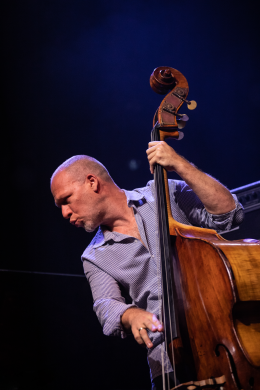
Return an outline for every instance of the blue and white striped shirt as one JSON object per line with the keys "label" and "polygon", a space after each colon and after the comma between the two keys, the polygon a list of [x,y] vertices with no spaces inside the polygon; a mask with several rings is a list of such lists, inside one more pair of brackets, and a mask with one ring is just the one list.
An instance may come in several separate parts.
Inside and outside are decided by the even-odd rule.
{"label": "blue and white striped shirt", "polygon": [[[103,328],[103,334],[127,337],[121,323],[121,317],[127,308],[136,306],[154,314],[158,316],[161,304],[158,298],[158,291],[160,287],[159,262],[160,258],[154,181],[150,181],[146,187],[125,192],[128,206],[133,208],[136,221],[144,245],[136,238],[116,232],[105,230],[100,227],[94,238],[82,255],[84,271],[91,287],[94,303],[94,309]],[[219,215],[213,215],[207,212],[200,200],[184,181],[169,180],[169,187],[173,219],[185,224],[210,228],[220,231],[228,230],[242,222],[243,218],[243,208],[238,202],[235,195],[236,208],[227,214]],[[148,351],[148,360],[152,379],[161,374],[162,334],[148,331],[148,335],[155,346]],[[172,370],[168,357],[164,354],[165,373]]]}

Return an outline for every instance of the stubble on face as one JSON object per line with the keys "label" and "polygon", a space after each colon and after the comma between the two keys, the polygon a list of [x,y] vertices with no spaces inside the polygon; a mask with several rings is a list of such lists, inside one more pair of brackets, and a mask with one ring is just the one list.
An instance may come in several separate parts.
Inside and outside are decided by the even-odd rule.
{"label": "stubble on face", "polygon": [[92,194],[84,193],[82,197],[80,197],[77,203],[74,207],[75,212],[78,217],[78,222],[82,225],[79,227],[83,227],[86,232],[90,233],[94,231],[102,222],[101,213],[99,209],[97,201],[93,198]]}
{"label": "stubble on face", "polygon": [[[58,196],[59,199],[62,194],[69,195],[68,200],[68,206],[71,211],[70,221],[74,221],[75,226],[84,228],[85,231],[89,233],[93,232],[98,226],[102,224],[103,220],[104,214],[102,203],[95,193],[87,186],[82,183],[73,180],[73,178],[64,171],[59,173],[58,173],[56,178],[54,178],[52,185],[52,190],[54,198]],[[64,200],[64,199],[60,199],[56,203],[60,208]]]}
{"label": "stubble on face", "polygon": [[96,227],[93,222],[87,221],[89,222],[84,222],[83,225],[85,231],[89,233],[93,232],[96,228]]}

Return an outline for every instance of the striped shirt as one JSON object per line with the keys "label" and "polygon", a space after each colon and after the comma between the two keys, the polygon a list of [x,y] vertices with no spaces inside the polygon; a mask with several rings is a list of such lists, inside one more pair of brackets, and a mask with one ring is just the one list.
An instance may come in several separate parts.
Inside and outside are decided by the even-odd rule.
{"label": "striped shirt", "polygon": [[[158,299],[158,291],[160,287],[160,277],[159,273],[160,265],[159,236],[157,222],[155,190],[154,181],[149,181],[146,187],[128,191],[124,190],[128,207],[132,207],[141,238],[145,246],[136,238],[123,234],[106,230],[100,227],[92,241],[82,255],[83,267],[91,288],[94,302],[94,309],[101,324],[105,335],[112,335],[126,337],[126,333],[121,323],[121,317],[128,307],[136,306],[154,314],[158,316],[162,302]],[[199,199],[185,182],[176,180],[169,180],[169,186],[172,214],[174,219],[181,223],[214,229],[218,231],[228,230],[242,222],[243,218],[243,209],[234,194],[236,208],[227,214],[215,215],[208,213]],[[155,347],[148,350],[148,362],[150,367],[151,379],[162,374],[162,354],[166,373],[173,370],[163,347],[163,337],[161,333],[153,333],[148,330],[148,334]]]}

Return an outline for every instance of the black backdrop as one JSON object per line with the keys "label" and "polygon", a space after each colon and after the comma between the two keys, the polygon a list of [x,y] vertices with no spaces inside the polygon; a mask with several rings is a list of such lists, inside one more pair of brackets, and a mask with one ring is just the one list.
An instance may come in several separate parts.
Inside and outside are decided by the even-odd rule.
{"label": "black backdrop", "polygon": [[80,255],[93,236],[74,228],[61,218],[60,210],[55,208],[49,189],[49,178],[60,163],[75,154],[88,154],[100,160],[108,169],[119,187],[130,189],[143,185],[151,179],[145,152],[150,135],[153,115],[161,100],[149,87],[149,76],[156,66],[167,65],[178,69],[186,76],[190,87],[189,97],[198,101],[198,108],[189,114],[190,118],[183,141],[170,143],[184,156],[231,188],[237,187],[259,180],[259,138],[258,120],[260,100],[260,62],[259,45],[260,33],[257,1],[194,1],[152,0],[112,1],[48,0],[14,1],[3,1],[2,24],[4,29],[3,62],[2,75],[4,96],[2,133],[3,137],[4,170],[2,211],[6,248],[1,259],[1,380],[0,385],[7,389],[102,389],[149,389],[149,374],[145,360],[145,351],[135,345],[132,339],[122,340],[102,336],[102,330],[92,311],[92,297],[82,273]]}

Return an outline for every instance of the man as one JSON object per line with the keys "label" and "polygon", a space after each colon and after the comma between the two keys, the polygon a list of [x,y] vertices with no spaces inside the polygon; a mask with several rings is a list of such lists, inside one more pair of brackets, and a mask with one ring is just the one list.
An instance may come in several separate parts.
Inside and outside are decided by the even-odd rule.
{"label": "man", "polygon": [[[161,278],[158,274],[158,264],[159,254],[154,182],[149,182],[147,187],[130,191],[121,190],[113,181],[105,167],[95,159],[87,156],[75,156],[63,163],[54,173],[51,180],[51,189],[56,205],[61,208],[63,217],[70,220],[73,225],[84,228],[89,233],[99,227],[98,232],[82,256],[84,270],[91,287],[94,301],[94,309],[103,327],[104,334],[125,337],[128,332],[132,332],[138,344],[145,344],[147,348],[153,389],[160,389],[162,364],[166,373],[172,371],[169,361],[162,348],[163,336],[163,325],[158,319],[160,308],[158,293]],[[198,169],[178,154],[166,142],[150,142],[147,152],[151,173],[153,173],[155,163],[161,164],[167,171],[176,171],[184,181],[169,180],[172,213],[174,218],[180,222],[215,229],[219,231],[228,230],[243,221],[243,208],[226,188],[216,180]]]}

